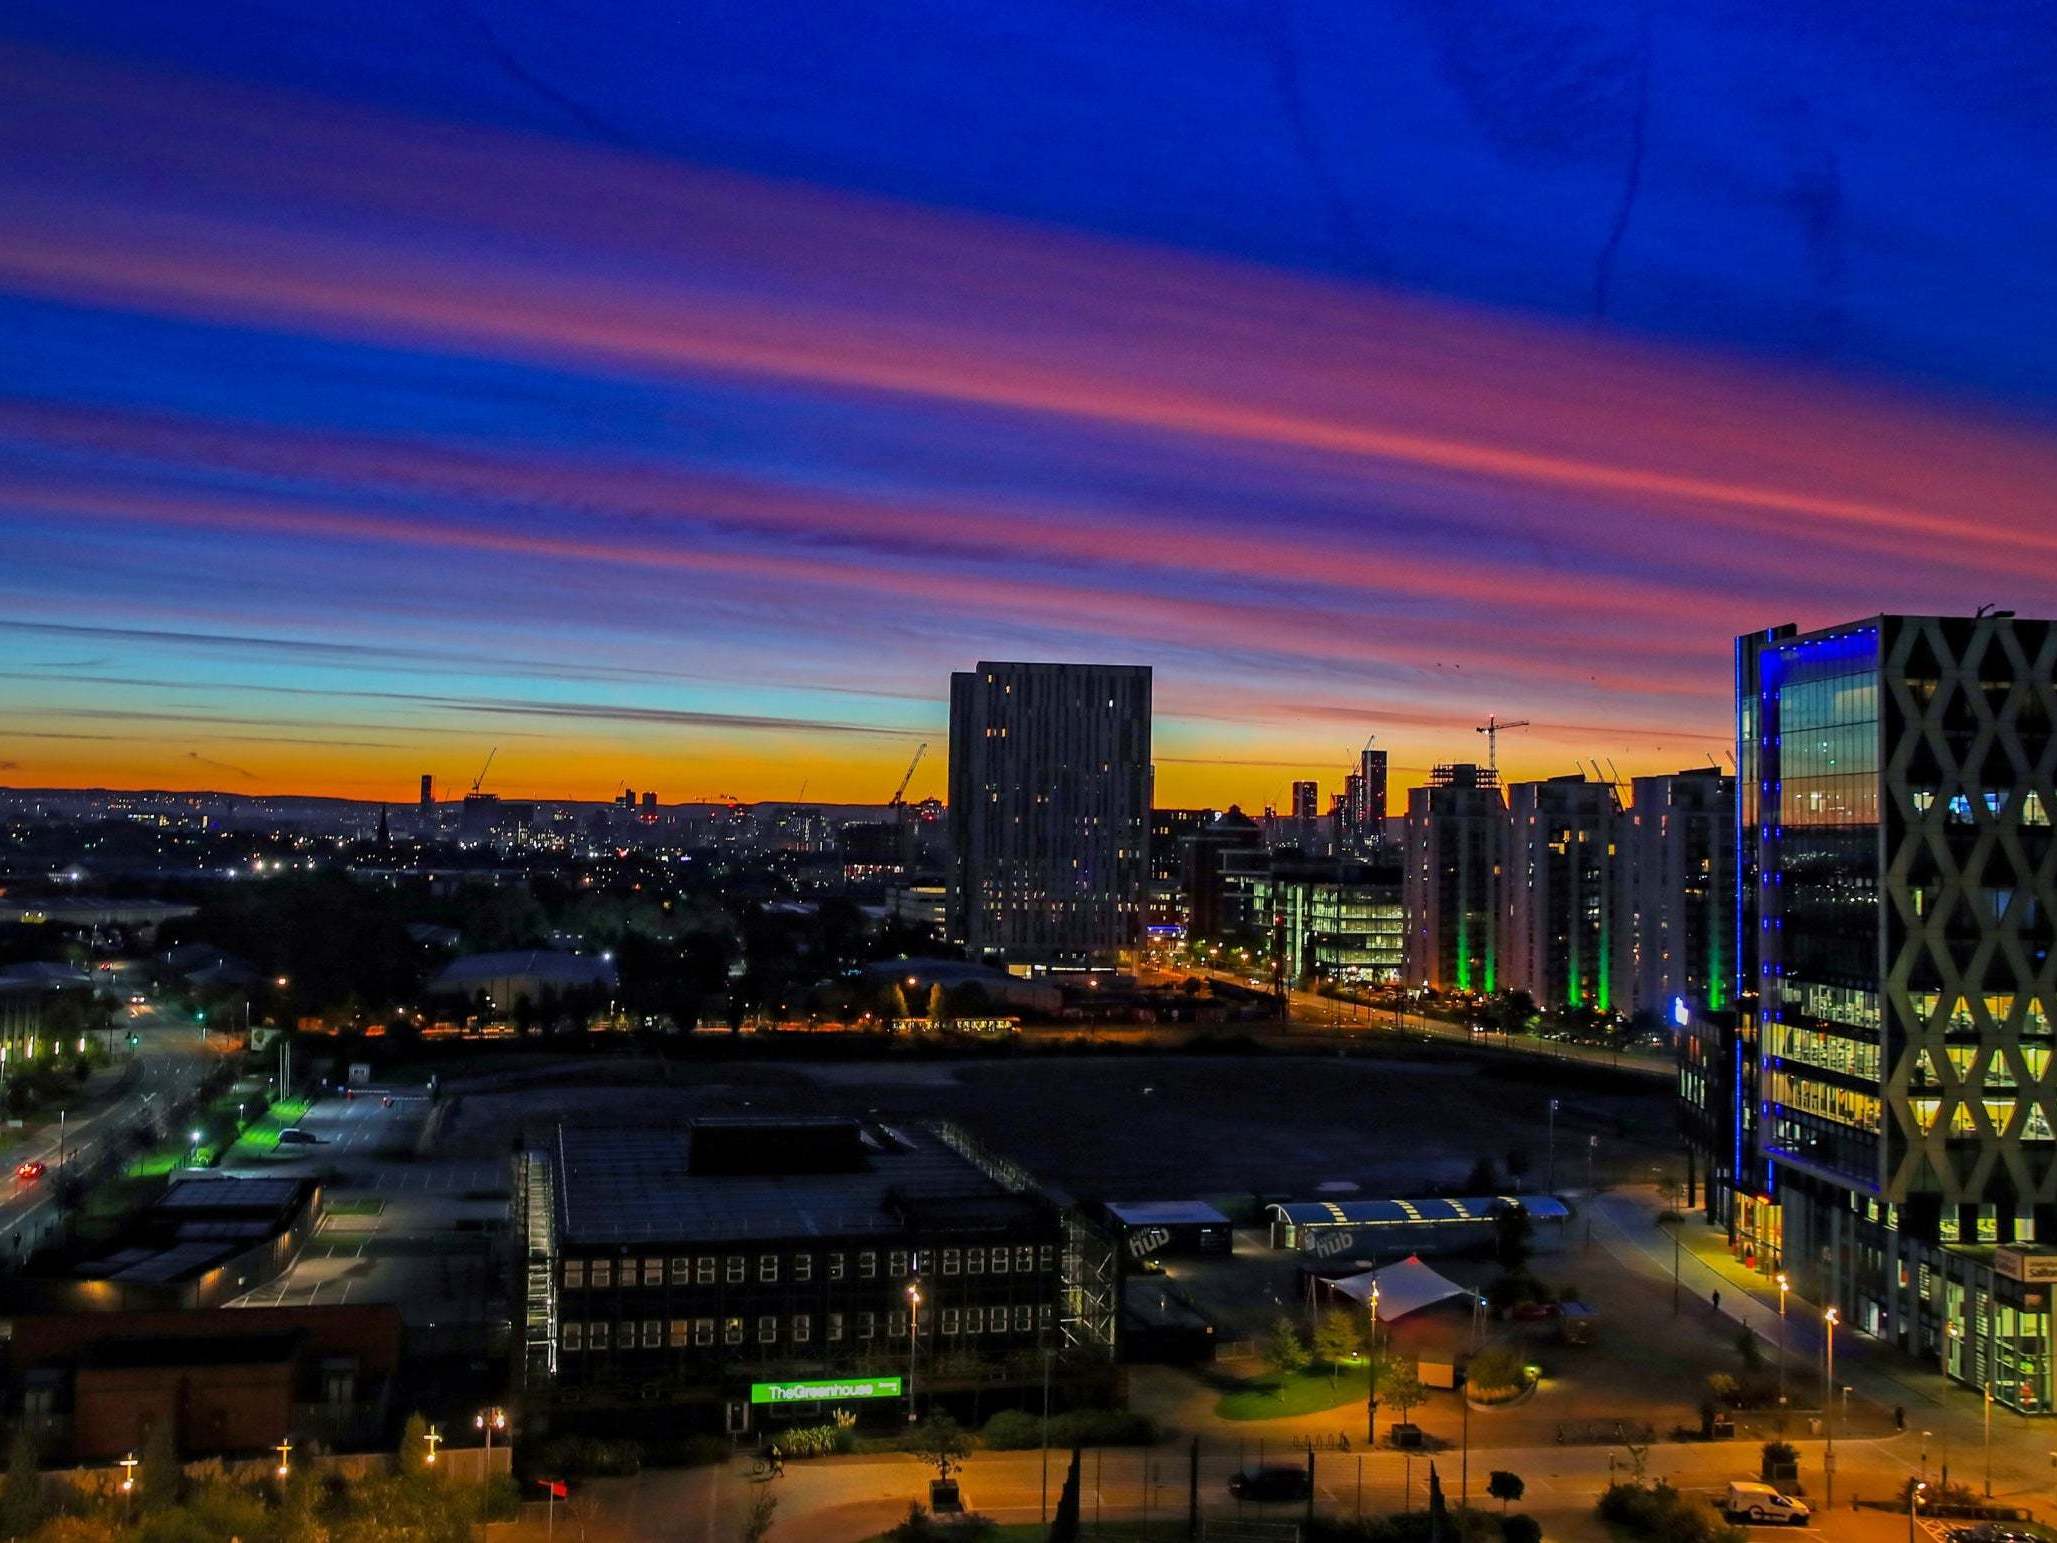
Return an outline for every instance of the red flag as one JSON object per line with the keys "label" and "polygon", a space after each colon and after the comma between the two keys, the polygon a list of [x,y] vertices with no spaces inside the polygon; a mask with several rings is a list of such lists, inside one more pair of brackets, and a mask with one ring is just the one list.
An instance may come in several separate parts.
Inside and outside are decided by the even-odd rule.
{"label": "red flag", "polygon": [[563,1481],[548,1479],[537,1479],[536,1482],[547,1491],[554,1498],[568,1498],[568,1485]]}

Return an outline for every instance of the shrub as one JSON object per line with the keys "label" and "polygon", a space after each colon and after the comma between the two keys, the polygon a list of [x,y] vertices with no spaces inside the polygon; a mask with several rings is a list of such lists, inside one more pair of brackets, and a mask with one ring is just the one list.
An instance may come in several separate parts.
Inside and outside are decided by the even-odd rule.
{"label": "shrub", "polygon": [[1633,1481],[1613,1484],[1602,1495],[1596,1509],[1602,1519],[1634,1536],[1658,1543],[1745,1543],[1746,1533],[1719,1520],[1714,1512],[1685,1498],[1664,1482],[1648,1485]]}
{"label": "shrub", "polygon": [[855,1437],[850,1427],[835,1423],[825,1425],[793,1428],[775,1434],[771,1439],[785,1457],[810,1458],[850,1451]]}
{"label": "shrub", "polygon": [[1543,1533],[1540,1523],[1526,1512],[1507,1516],[1502,1519],[1502,1543],[1543,1543]]}
{"label": "shrub", "polygon": [[1467,1383],[1484,1395],[1496,1390],[1519,1390],[1526,1385],[1525,1362],[1517,1350],[1506,1346],[1489,1346],[1473,1356],[1466,1367]]}
{"label": "shrub", "polygon": [[538,1447],[533,1460],[539,1473],[552,1478],[574,1478],[632,1476],[640,1471],[644,1452],[640,1443],[630,1440],[609,1440],[573,1435],[547,1437]]}

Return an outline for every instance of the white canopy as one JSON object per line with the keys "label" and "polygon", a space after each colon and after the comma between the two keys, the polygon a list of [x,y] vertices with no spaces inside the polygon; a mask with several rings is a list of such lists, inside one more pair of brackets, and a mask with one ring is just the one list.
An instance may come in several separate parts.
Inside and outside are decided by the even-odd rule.
{"label": "white canopy", "polygon": [[1368,1303],[1375,1282],[1379,1293],[1379,1319],[1390,1322],[1453,1297],[1470,1297],[1473,1293],[1449,1280],[1410,1255],[1407,1259],[1381,1268],[1329,1282],[1333,1289],[1361,1303]]}

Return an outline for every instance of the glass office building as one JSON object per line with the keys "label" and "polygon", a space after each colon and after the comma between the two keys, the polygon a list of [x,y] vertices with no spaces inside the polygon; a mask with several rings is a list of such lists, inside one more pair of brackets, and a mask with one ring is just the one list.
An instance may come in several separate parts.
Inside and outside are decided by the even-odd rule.
{"label": "glass office building", "polygon": [[1839,1305],[1851,1326],[1896,1343],[2012,1407],[2039,1414],[2051,1408],[2049,1292],[2057,1281],[2057,1084],[2048,1076],[2057,991],[2050,964],[2057,884],[2050,857],[2057,624],[2000,614],[1965,618],[1883,616],[1803,635],[1788,626],[1738,640],[1737,1010],[1725,1027],[1695,1036],[1703,1064],[1731,1078],[1730,1126],[1708,1158],[1730,1190],[1709,1205],[1760,1269],[1787,1268],[1807,1295]]}

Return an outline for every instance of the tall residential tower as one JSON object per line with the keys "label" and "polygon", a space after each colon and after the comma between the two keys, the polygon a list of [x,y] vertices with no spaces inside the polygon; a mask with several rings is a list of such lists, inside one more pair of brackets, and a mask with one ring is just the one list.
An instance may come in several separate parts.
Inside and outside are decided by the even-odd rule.
{"label": "tall residential tower", "polygon": [[952,677],[948,810],[953,846],[952,931],[974,958],[1010,963],[1073,967],[1108,963],[1138,943],[1144,915],[1150,805],[1151,669],[1140,666],[984,662]]}

